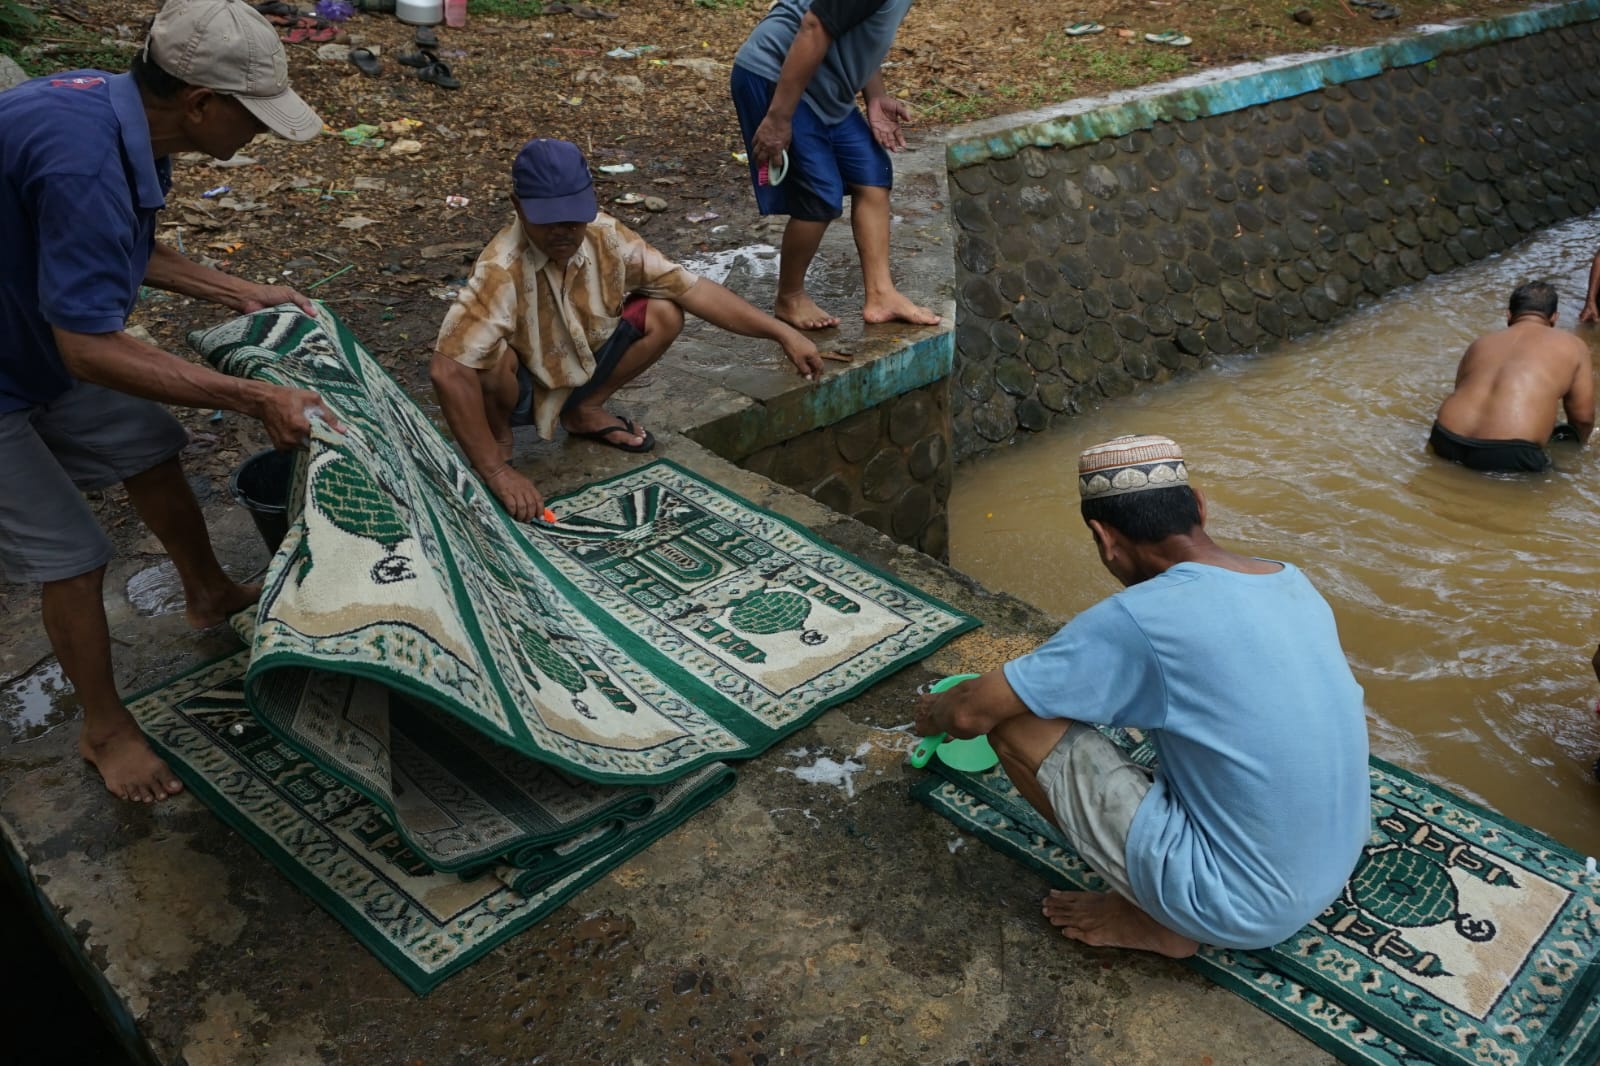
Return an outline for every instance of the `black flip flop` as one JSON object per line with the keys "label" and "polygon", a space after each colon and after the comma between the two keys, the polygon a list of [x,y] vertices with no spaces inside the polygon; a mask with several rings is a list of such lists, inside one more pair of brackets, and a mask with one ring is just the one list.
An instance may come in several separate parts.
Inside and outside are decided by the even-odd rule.
{"label": "black flip flop", "polygon": [[415,43],[422,48],[429,49],[436,49],[439,45],[439,39],[435,30],[430,27],[422,26],[415,28],[414,39]]}
{"label": "black flip flop", "polygon": [[442,88],[452,90],[460,88],[461,82],[453,76],[449,66],[441,60],[434,58],[427,65],[418,69],[417,77],[421,80],[429,82]]}
{"label": "black flip flop", "polygon": [[611,434],[622,433],[636,435],[640,433],[633,421],[627,418],[622,418],[621,423],[592,431],[577,431],[567,430],[568,435],[575,438],[593,440],[599,443],[630,453],[643,453],[652,450],[655,442],[652,434],[647,430],[643,431],[643,441],[637,445],[624,443],[611,438]]}
{"label": "black flip flop", "polygon": [[1375,20],[1387,20],[1397,18],[1401,13],[1399,8],[1392,4],[1385,3],[1372,9],[1370,13],[1370,17]]}
{"label": "black flip flop", "polygon": [[431,52],[423,50],[414,50],[397,53],[394,57],[396,62],[407,67],[424,68],[440,61],[437,56]]}
{"label": "black flip flop", "polygon": [[348,59],[362,74],[375,77],[380,75],[382,71],[381,59],[368,49],[363,47],[359,47],[351,50],[348,55]]}

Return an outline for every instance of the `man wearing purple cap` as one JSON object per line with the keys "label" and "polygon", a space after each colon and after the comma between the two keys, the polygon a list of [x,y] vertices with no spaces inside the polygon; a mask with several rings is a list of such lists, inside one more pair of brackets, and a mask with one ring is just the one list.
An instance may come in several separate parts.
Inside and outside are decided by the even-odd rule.
{"label": "man wearing purple cap", "polygon": [[[1108,893],[1051,892],[1043,913],[1069,939],[1184,958],[1204,944],[1256,950],[1286,939],[1338,898],[1371,834],[1363,693],[1345,661],[1331,609],[1296,566],[1228,552],[1204,533],[1205,499],[1190,487],[1182,453],[1168,437],[1130,435],[1085,450],[1078,466],[1081,510],[1105,566],[1125,589],[1083,612],[1032,653],[923,703],[916,725],[919,735],[988,736],[1015,787],[1112,888]],[[1154,772],[1130,760],[1096,725],[1143,729],[1159,753]]]}
{"label": "man wearing purple cap", "polygon": [[718,283],[696,275],[668,259],[616,219],[598,211],[592,178],[580,149],[565,140],[534,139],[521,148],[512,171],[518,214],[485,248],[441,327],[429,371],[444,414],[465,456],[513,518],[526,522],[542,514],[543,498],[531,481],[510,466],[513,426],[532,424],[548,440],[559,424],[567,433],[634,453],[653,448],[650,431],[604,409],[611,394],[659,360],[682,329],[685,310],[734,333],[776,341],[799,373],[810,381],[821,374],[821,362],[815,345],[793,328],[764,313]]}
{"label": "man wearing purple cap", "polygon": [[315,393],[233,378],[157,349],[123,330],[141,284],[199,298],[242,312],[293,301],[309,311],[307,299],[285,287],[254,284],[194,263],[155,240],[156,219],[170,185],[171,155],[195,150],[225,160],[265,130],[304,141],[320,130],[320,120],[289,88],[283,47],[269,23],[241,0],[169,0],[127,75],[85,69],[35,79],[0,95],[0,323],[0,580],[41,583],[43,626],[84,710],[80,752],[97,767],[109,791],[125,799],[154,803],[182,786],[150,748],[120,699],[114,679],[101,585],[113,549],[80,493],[122,482],[136,511],[165,547],[182,579],[190,624],[206,628],[255,600],[260,589],[231,581],[214,555],[201,511],[177,461],[187,433],[159,403],[235,410],[259,419],[280,449],[302,444],[309,433],[306,411],[321,404]]}

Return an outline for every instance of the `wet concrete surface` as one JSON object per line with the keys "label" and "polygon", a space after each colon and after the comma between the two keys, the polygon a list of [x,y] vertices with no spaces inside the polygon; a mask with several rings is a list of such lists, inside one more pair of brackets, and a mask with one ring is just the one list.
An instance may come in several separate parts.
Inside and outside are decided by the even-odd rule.
{"label": "wet concrete surface", "polygon": [[[917,773],[904,766],[917,687],[946,674],[992,668],[1047,636],[1058,623],[805,498],[731,465],[678,433],[715,414],[772,402],[719,384],[729,373],[694,328],[665,362],[619,396],[618,409],[645,417],[658,436],[658,453],[810,528],[841,547],[982,618],[987,623],[740,766],[733,792],[599,881],[542,924],[514,937],[420,1000],[245,840],[187,794],[149,809],[113,802],[75,749],[76,723],[40,674],[21,677],[0,712],[0,828],[85,984],[123,1024],[130,1050],[152,1062],[203,1066],[574,1063],[946,1063],[951,1064],[1324,1063],[1332,1060],[1289,1030],[1174,962],[1076,946],[1058,937],[1038,913],[1043,881],[961,835],[908,797]],[[190,632],[181,612],[144,615],[128,597],[128,580],[160,562],[147,556],[118,559],[106,584],[120,686],[132,693],[236,647],[225,631]],[[938,180],[901,170],[907,222],[896,230],[896,261],[924,264],[902,275],[908,292],[950,314],[947,233],[936,223]],[[549,494],[621,472],[639,459],[586,441],[519,442],[517,462]],[[266,554],[245,512],[220,499],[206,505],[219,556],[235,574],[259,569]],[[37,616],[16,610],[0,621],[0,662],[16,677],[42,655]],[[856,346],[863,362],[905,346],[931,331],[863,326],[842,304],[848,326],[829,342]],[[824,251],[853,270],[846,227],[838,226]],[[769,395],[808,387],[791,376]],[[859,281],[839,287],[859,307]]]}
{"label": "wet concrete surface", "polygon": [[[678,437],[664,433],[660,453],[816,530],[833,542],[984,618],[986,624],[744,764],[734,792],[593,886],[546,922],[514,938],[420,1000],[248,844],[187,795],[150,809],[112,803],[74,749],[71,723],[0,747],[0,814],[49,904],[132,1021],[155,1061],[195,1066],[282,1063],[1087,1063],[1270,1063],[1328,1061],[1292,1032],[1176,964],[1066,943],[1039,916],[1042,881],[960,835],[907,797],[916,773],[903,766],[917,686],[946,674],[990,667],[1053,630],[1055,622],[808,500],[737,469]],[[226,634],[191,635],[176,616],[142,619],[128,608],[114,623],[125,686],[137,690],[226,649]],[[551,491],[624,470],[632,457],[584,443],[530,461]],[[225,562],[247,566],[264,552],[243,515],[232,511],[213,524]],[[812,772],[824,760],[860,763],[847,789]]]}

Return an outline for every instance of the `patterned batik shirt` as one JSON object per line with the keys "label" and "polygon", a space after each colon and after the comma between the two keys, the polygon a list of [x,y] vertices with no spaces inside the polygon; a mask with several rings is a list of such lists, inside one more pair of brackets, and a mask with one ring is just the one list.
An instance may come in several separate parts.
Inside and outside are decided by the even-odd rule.
{"label": "patterned batik shirt", "polygon": [[602,211],[589,226],[580,247],[563,269],[529,241],[516,218],[496,235],[478,257],[473,272],[443,322],[435,347],[438,353],[477,370],[495,366],[509,348],[529,371],[534,381],[533,419],[542,438],[552,438],[564,403],[572,390],[588,382],[595,371],[595,354],[616,330],[625,299],[634,294],[670,300],[683,295],[699,280],[698,276],[668,259],[627,227]]}

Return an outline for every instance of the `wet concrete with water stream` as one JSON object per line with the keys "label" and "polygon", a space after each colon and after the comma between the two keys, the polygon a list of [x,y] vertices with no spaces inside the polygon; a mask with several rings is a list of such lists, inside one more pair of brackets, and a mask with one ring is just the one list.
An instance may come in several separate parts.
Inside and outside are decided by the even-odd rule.
{"label": "wet concrete with water stream", "polygon": [[[1057,429],[959,469],[950,505],[953,566],[1066,618],[1117,590],[1079,517],[1075,460],[1083,447],[1126,432],[1160,432],[1178,439],[1210,507],[1209,532],[1231,548],[1300,565],[1332,604],[1355,675],[1366,690],[1373,752],[1478,800],[1587,854],[1600,854],[1600,788],[1590,772],[1600,748],[1591,657],[1600,635],[1600,454],[1568,444],[1553,447],[1557,470],[1534,476],[1484,476],[1438,460],[1425,447],[1433,415],[1450,388],[1459,357],[1474,337],[1503,326],[1508,293],[1526,279],[1547,278],[1561,291],[1558,328],[1574,328],[1600,232],[1600,215],[1566,224],[1507,254],[1404,289],[1319,335],[1289,342],[1269,356],[1227,358],[1200,374],[1112,402]],[[1579,332],[1600,349],[1600,329]]]}

